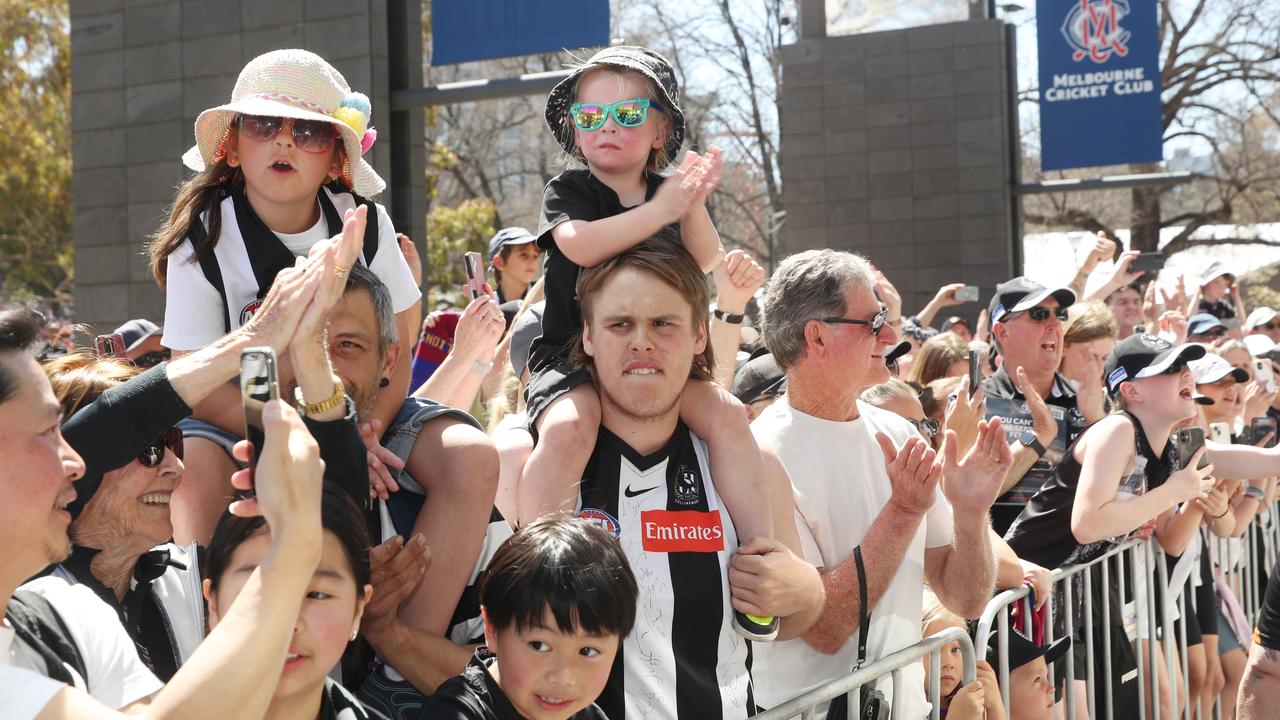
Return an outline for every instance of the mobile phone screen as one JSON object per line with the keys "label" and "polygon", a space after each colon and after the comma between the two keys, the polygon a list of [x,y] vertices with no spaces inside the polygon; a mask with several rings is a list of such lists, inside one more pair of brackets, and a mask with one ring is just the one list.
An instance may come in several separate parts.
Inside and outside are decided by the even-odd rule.
{"label": "mobile phone screen", "polygon": [[279,392],[275,352],[268,347],[246,348],[241,355],[241,381],[242,399],[245,417],[245,436],[251,445],[249,462],[250,468],[256,468],[257,459],[265,441],[262,413],[266,402],[279,398]]}

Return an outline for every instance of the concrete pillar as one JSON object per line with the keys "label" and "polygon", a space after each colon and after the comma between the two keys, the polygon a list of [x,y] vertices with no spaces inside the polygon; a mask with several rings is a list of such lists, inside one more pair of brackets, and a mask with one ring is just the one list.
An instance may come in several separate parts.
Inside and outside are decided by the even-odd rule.
{"label": "concrete pillar", "polygon": [[[1014,70],[1010,65],[1012,36],[999,20],[974,20],[892,31],[802,40],[782,49],[783,99],[781,121],[783,191],[787,213],[779,256],[810,248],[832,247],[862,252],[889,275],[903,296],[905,313],[918,311],[943,283],[962,282],[981,285],[983,306],[997,283],[1012,276],[1014,264],[1014,184],[1016,116],[1009,97]],[[977,305],[956,307],[959,313],[976,316]]]}

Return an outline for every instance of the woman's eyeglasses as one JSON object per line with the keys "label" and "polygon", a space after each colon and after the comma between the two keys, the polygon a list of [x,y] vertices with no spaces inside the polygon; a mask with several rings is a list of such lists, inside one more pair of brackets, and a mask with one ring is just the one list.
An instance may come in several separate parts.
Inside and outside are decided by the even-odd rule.
{"label": "woman's eyeglasses", "polygon": [[138,455],[138,461],[146,467],[151,468],[157,467],[164,459],[166,451],[173,452],[178,459],[183,459],[183,433],[181,429],[175,426],[170,428],[160,437],[144,448]]}
{"label": "woman's eyeglasses", "polygon": [[651,107],[661,112],[661,105],[649,99],[642,97],[620,101],[612,104],[575,103],[570,106],[570,114],[576,127],[584,131],[595,131],[603,127],[611,115],[619,126],[629,128],[639,127],[644,124],[647,118],[647,110]]}
{"label": "woman's eyeglasses", "polygon": [[251,115],[241,115],[238,119],[241,133],[252,140],[264,142],[274,139],[281,131],[286,123],[290,125],[294,144],[301,150],[311,153],[323,153],[332,149],[338,137],[338,131],[333,123],[323,121]]}

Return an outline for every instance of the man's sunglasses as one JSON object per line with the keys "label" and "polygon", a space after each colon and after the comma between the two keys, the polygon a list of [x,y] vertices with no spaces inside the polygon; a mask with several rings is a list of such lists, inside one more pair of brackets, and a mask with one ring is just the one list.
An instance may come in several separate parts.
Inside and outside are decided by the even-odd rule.
{"label": "man's sunglasses", "polygon": [[323,153],[332,149],[338,137],[338,131],[333,123],[322,121],[252,115],[240,115],[238,121],[241,133],[252,140],[266,142],[275,138],[281,131],[286,123],[290,125],[294,144],[301,150],[311,153]]}
{"label": "man's sunglasses", "polygon": [[170,428],[160,437],[141,450],[138,456],[138,461],[146,467],[151,468],[157,467],[164,460],[166,449],[174,454],[180,461],[183,457],[183,433],[181,429],[175,426]]}
{"label": "man's sunglasses", "polygon": [[1272,331],[1280,327],[1280,323],[1269,322],[1259,326],[1255,326],[1255,329],[1259,328],[1267,330]]}
{"label": "man's sunglasses", "polygon": [[819,318],[820,322],[835,324],[841,324],[864,325],[869,327],[870,333],[873,337],[877,337],[885,324],[888,316],[888,311],[887,307],[882,306],[880,311],[869,320],[862,320],[839,317],[825,317]]}
{"label": "man's sunglasses", "polygon": [[1059,321],[1064,322],[1068,319],[1069,313],[1067,308],[1050,308],[1041,306],[1037,306],[1024,311],[1027,316],[1033,321],[1038,323],[1047,321],[1051,315],[1055,316]]}
{"label": "man's sunglasses", "polygon": [[642,97],[620,101],[609,105],[586,103],[575,103],[570,106],[570,114],[576,127],[584,131],[596,131],[604,126],[610,115],[620,127],[633,128],[643,125],[647,118],[647,112],[650,107],[662,112],[661,105],[647,98]]}

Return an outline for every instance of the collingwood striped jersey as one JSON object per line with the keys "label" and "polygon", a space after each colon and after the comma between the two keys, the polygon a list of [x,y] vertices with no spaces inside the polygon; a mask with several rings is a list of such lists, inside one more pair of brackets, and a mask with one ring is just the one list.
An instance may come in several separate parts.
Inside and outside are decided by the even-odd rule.
{"label": "collingwood striped jersey", "polygon": [[696,718],[702,720],[745,718],[755,710],[750,681],[751,645],[733,630],[727,571],[738,541],[733,525],[711,482],[706,445],[681,422],[666,447],[644,457],[603,427],[579,489],[578,516],[598,524],[618,537],[640,587],[634,630],[622,641],[607,686],[597,702],[611,720]]}

